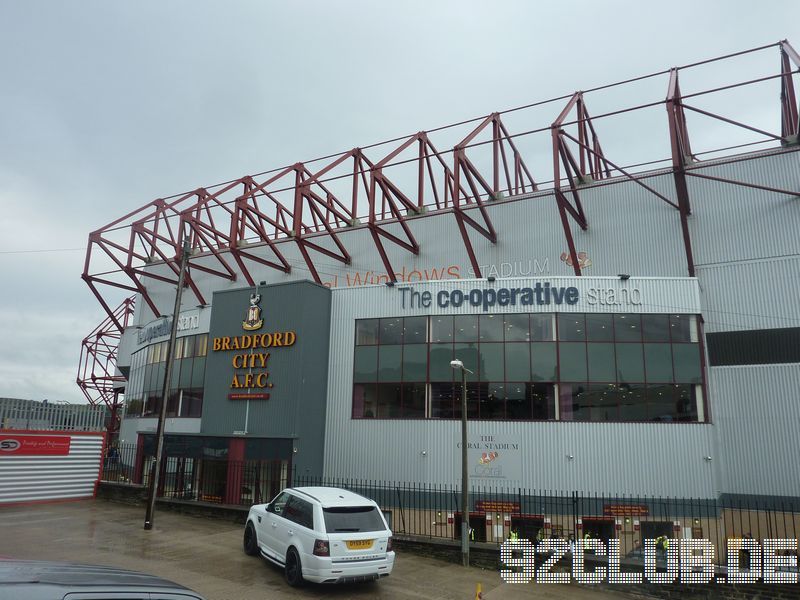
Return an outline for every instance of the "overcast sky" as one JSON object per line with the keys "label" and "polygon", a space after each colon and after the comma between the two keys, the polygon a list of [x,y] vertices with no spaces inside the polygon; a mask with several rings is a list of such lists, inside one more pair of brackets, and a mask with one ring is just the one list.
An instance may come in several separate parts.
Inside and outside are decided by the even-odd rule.
{"label": "overcast sky", "polygon": [[[0,319],[0,397],[84,401],[75,383],[82,340],[106,315],[81,278],[88,233],[154,199],[241,176],[606,83],[788,38],[800,46],[788,24],[799,22],[800,2],[738,1],[691,2],[517,1],[276,2],[262,1],[76,1],[0,0]],[[625,102],[629,105],[665,97],[662,83],[657,98],[637,98],[635,88]],[[777,49],[767,57],[777,73]],[[636,150],[634,130],[629,146]]]}

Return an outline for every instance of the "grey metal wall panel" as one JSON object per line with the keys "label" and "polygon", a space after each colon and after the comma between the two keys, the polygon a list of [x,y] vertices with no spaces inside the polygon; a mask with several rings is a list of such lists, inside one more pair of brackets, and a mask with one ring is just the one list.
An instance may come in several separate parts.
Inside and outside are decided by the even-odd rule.
{"label": "grey metal wall panel", "polygon": [[[789,257],[748,261],[702,267],[698,270],[706,332],[732,331],[744,329],[765,329],[800,326],[800,255]],[[800,202],[795,208],[800,212]]]}
{"label": "grey metal wall panel", "polygon": [[[693,215],[690,219],[690,229],[695,259],[698,266],[800,254],[800,236],[796,235],[800,228],[800,201],[796,197],[720,182],[689,177],[688,184]],[[794,191],[800,191],[800,153],[793,152],[727,164],[721,164],[699,170],[700,174]]]}
{"label": "grey metal wall panel", "polygon": [[[0,504],[38,500],[49,500],[75,498],[88,498],[94,495],[95,484],[99,479],[104,434],[70,435],[70,447],[69,454],[65,456],[0,456]],[[69,435],[68,432],[59,431],[50,435]]]}
{"label": "grey metal wall panel", "polygon": [[[630,493],[713,497],[718,489],[712,467],[704,458],[712,453],[712,426],[704,424],[615,424],[488,422],[470,423],[471,435],[519,436],[522,444],[522,477],[502,484],[512,489],[521,486],[558,490],[587,490],[610,493]],[[325,474],[330,476],[435,483],[456,483],[460,477],[460,452],[456,447],[460,434],[460,423],[456,421],[351,420],[354,322],[357,318],[446,312],[442,309],[403,311],[399,309],[399,289],[378,286],[373,288],[334,290],[331,317],[331,356],[337,357],[330,369],[325,451]],[[582,286],[637,285],[642,287],[642,297],[653,303],[641,306],[642,312],[669,312],[679,307],[684,312],[698,312],[699,298],[696,281],[692,279],[645,279],[620,282],[617,278],[586,278],[576,283],[573,278],[563,280]],[[491,285],[484,281],[438,282],[416,286],[419,290],[479,287]],[[502,285],[510,287],[528,285],[531,279],[503,280]],[[466,308],[452,312],[467,313],[482,310]],[[495,485],[491,480],[476,480],[480,484]],[[596,307],[598,311],[620,307]],[[585,306],[573,309],[590,311]]]}
{"label": "grey metal wall panel", "polygon": [[723,490],[730,493],[779,495],[800,497],[800,462],[796,457],[798,429],[800,421],[800,365],[763,365],[759,366],[713,367],[709,371],[711,392],[715,401],[714,417],[718,427],[719,446],[717,453],[723,465]]}
{"label": "grey metal wall panel", "polygon": [[[205,377],[205,389],[201,433],[231,436],[236,431],[247,431],[250,437],[299,438],[298,451],[294,458],[295,466],[314,475],[321,473],[324,432],[330,322],[330,292],[327,288],[308,282],[294,282],[289,284],[260,287],[263,327],[257,333],[296,331],[296,341],[292,346],[267,348],[258,352],[270,354],[265,369],[255,368],[254,372],[267,371],[271,388],[246,390],[230,388],[234,372],[231,361],[236,351],[213,351],[213,337],[239,336],[249,333],[242,330],[242,322],[246,315],[252,288],[215,294]],[[229,400],[229,393],[248,392],[269,392],[269,400]],[[237,353],[250,353],[245,349]]]}

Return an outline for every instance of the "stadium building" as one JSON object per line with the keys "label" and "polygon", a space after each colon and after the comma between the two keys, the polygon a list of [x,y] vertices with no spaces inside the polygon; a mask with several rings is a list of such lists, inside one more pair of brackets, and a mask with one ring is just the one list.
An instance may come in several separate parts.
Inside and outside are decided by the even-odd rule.
{"label": "stadium building", "polygon": [[[800,417],[800,164],[797,103],[793,83],[800,61],[787,41],[748,52],[779,68],[722,82],[704,75],[739,59],[728,57],[641,78],[660,90],[657,103],[618,104],[590,117],[593,97],[609,90],[581,92],[534,107],[546,119],[509,128],[526,110],[505,111],[445,130],[457,137],[446,152],[436,148],[436,135],[423,132],[364,150],[358,149],[152,202],[91,234],[84,277],[108,314],[106,326],[120,336],[104,392],[126,406],[117,439],[138,446],[137,478],[146,470],[162,401],[167,403],[165,454],[182,476],[204,489],[203,500],[242,503],[242,480],[257,475],[258,490],[247,487],[247,501],[259,501],[299,475],[437,485],[460,483],[462,374],[466,381],[470,483],[502,490],[539,489],[706,499],[757,497],[767,503],[800,496],[800,467],[793,457]],[[170,328],[185,233],[189,248],[169,397],[162,398]],[[773,121],[746,121],[756,111],[725,99],[756,87],[771,98],[758,108]],[[664,160],[636,160],[637,150],[665,149]],[[700,150],[689,142],[693,127],[703,132]],[[657,125],[640,130],[639,114],[647,114]],[[116,311],[120,292],[134,295]],[[458,359],[471,374],[450,367]]]}

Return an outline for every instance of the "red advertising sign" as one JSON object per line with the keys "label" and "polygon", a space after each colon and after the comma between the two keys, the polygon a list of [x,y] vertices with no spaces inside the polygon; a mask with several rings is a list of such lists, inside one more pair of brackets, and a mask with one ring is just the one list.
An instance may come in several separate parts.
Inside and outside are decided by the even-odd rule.
{"label": "red advertising sign", "polygon": [[19,434],[0,434],[0,459],[5,456],[65,456],[69,454],[70,446],[70,436],[39,435]]}
{"label": "red advertising sign", "polygon": [[520,505],[518,502],[498,501],[492,501],[480,500],[476,502],[476,510],[480,512],[495,512],[520,513]]}
{"label": "red advertising sign", "polygon": [[621,516],[625,517],[648,516],[649,514],[649,509],[647,505],[627,504],[605,504],[603,512],[605,516]]}

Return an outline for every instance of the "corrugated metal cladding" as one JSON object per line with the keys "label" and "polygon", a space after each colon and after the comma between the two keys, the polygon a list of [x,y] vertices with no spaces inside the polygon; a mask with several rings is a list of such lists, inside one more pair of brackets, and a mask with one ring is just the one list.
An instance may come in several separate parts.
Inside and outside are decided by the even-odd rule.
{"label": "corrugated metal cladding", "polygon": [[[795,256],[780,257],[716,265],[698,268],[698,278],[700,283],[706,332],[713,332],[794,327],[800,327],[800,248]],[[797,202],[796,210],[800,213],[800,201]]]}
{"label": "corrugated metal cladding", "polygon": [[89,498],[94,496],[95,483],[99,481],[104,434],[100,433],[94,434],[71,435],[67,432],[43,432],[39,436],[49,435],[70,436],[69,454],[64,456],[0,456],[0,504],[22,502],[65,499]]}
{"label": "corrugated metal cladding", "polygon": [[729,493],[800,497],[800,463],[797,459],[798,424],[800,419],[800,369],[797,365],[765,365],[742,367],[716,367],[709,370],[712,397],[716,399],[715,414],[719,438],[717,456],[723,463],[723,490]]}
{"label": "corrugated metal cladding", "polygon": [[[800,219],[799,200],[795,197],[721,182],[689,177],[688,182],[693,215],[690,220],[690,230],[695,260],[698,266],[800,254]],[[726,164],[721,164],[697,170],[700,174],[800,192],[800,152],[783,154]]]}
{"label": "corrugated metal cladding", "polygon": [[[712,498],[718,490],[712,464],[704,458],[712,453],[713,440],[712,427],[706,424],[629,424],[488,422],[471,422],[469,436],[519,437],[522,450],[522,479],[502,483],[505,488],[522,487],[565,491],[580,490],[613,494],[629,493]],[[351,420],[354,320],[361,318],[445,312],[441,310],[401,310],[400,289],[381,286],[358,290],[335,290],[333,294],[330,355],[337,358],[330,366],[325,448],[325,474],[329,476],[430,483],[458,483],[460,479],[460,421]],[[615,278],[548,278],[552,285],[579,285],[582,294],[589,288],[618,287],[623,285],[641,287],[642,307],[627,307],[648,312],[669,312],[679,307],[689,313],[699,310],[697,283],[692,279],[631,279],[624,283]],[[439,282],[414,286],[418,291],[491,286],[484,280]],[[532,284],[530,279],[502,280],[502,287],[521,287]],[[610,310],[617,307],[577,305],[570,310]],[[449,313],[478,313],[482,309],[466,308]],[[496,485],[491,480],[476,479],[476,485]],[[499,310],[525,312],[521,307],[505,307]],[[552,306],[537,309],[555,312]]]}

